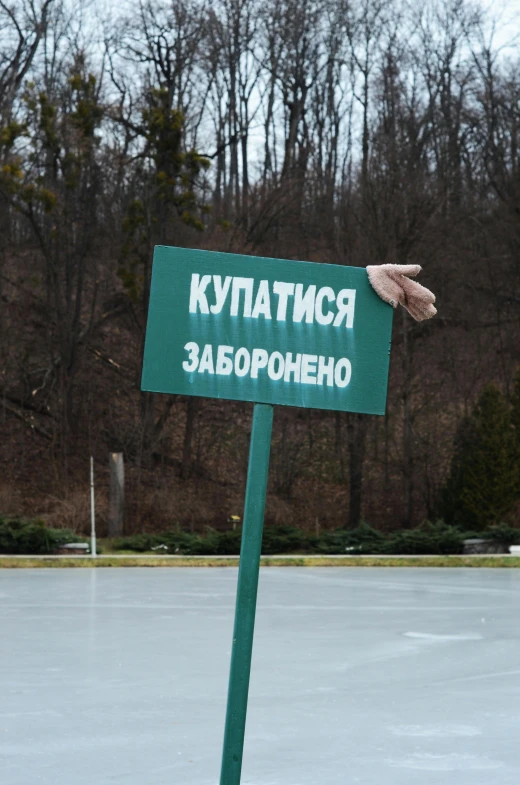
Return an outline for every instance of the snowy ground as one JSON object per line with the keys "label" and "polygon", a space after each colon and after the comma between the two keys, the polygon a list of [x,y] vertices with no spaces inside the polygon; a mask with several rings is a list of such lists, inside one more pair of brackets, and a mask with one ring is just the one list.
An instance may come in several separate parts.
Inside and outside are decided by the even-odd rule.
{"label": "snowy ground", "polygon": [[[459,570],[360,568],[266,568],[261,571],[257,623],[242,785],[517,785],[520,781],[520,570]],[[218,783],[237,569],[173,569],[62,569],[0,570],[0,778],[3,785],[214,785]]]}

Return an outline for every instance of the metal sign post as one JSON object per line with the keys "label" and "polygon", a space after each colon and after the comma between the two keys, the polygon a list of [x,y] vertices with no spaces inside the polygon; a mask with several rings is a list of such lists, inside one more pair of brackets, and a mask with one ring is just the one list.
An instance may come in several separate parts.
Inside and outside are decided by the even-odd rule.
{"label": "metal sign post", "polygon": [[94,460],[92,455],[90,458],[90,490],[91,512],[91,556],[96,558],[97,554],[96,536],[95,521],[95,501],[94,478]]}
{"label": "metal sign post", "polygon": [[255,404],[253,416],[241,547],[231,660],[220,785],[239,785],[241,772],[249,685],[258,584],[264,517],[273,414],[272,405]]}
{"label": "metal sign post", "polygon": [[379,414],[385,413],[393,307],[381,300],[369,284],[366,269],[164,247],[155,249],[142,378],[142,390],[255,402],[254,406],[242,537],[220,785],[239,785],[241,774],[272,425],[274,404]]}

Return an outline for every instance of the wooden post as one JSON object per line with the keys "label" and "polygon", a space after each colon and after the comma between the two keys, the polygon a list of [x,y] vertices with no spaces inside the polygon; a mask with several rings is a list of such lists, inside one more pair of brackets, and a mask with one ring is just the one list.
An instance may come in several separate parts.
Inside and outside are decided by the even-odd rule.
{"label": "wooden post", "polygon": [[124,513],[124,468],[123,453],[109,453],[110,479],[110,506],[108,532],[108,537],[114,537],[122,535],[123,531]]}

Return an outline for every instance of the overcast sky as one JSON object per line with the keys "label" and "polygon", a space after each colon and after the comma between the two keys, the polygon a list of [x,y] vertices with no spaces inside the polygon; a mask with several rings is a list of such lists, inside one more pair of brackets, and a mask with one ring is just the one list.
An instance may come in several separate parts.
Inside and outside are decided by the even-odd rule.
{"label": "overcast sky", "polygon": [[516,46],[520,46],[520,0],[481,0],[481,5],[490,10],[500,18],[499,28],[497,32],[496,40],[499,45],[510,42],[515,36],[519,36]]}

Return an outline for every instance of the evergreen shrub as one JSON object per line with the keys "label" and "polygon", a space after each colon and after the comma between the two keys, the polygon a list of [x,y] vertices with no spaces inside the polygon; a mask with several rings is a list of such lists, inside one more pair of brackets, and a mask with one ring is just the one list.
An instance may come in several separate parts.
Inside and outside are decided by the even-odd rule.
{"label": "evergreen shrub", "polygon": [[53,553],[64,543],[82,541],[75,533],[67,529],[54,529],[46,526],[42,520],[31,520],[7,518],[0,518],[0,554],[19,554],[36,555]]}
{"label": "evergreen shrub", "polygon": [[[484,537],[499,543],[506,550],[511,544],[520,544],[520,529],[502,523],[491,527],[484,532],[471,532],[440,522],[426,523],[415,529],[395,531],[386,535],[364,523],[352,530],[342,529],[322,532],[320,536],[310,536],[299,528],[286,525],[264,527],[262,553],[266,555],[290,553],[347,554],[432,555],[461,554],[464,539],[471,537]],[[117,550],[141,553],[155,551],[182,555],[236,555],[240,553],[241,529],[220,532],[208,527],[203,534],[197,534],[179,531],[167,531],[157,534],[143,533],[114,539],[111,546]],[[47,528],[41,520],[25,520],[0,518],[0,554],[42,554],[53,553],[64,543],[76,541],[87,541],[69,530]]]}
{"label": "evergreen shrub", "polygon": [[[513,527],[506,523],[501,522],[499,524],[492,526],[486,531],[473,535],[488,539],[501,545],[506,549],[511,545],[520,544],[520,529],[516,527]],[[467,537],[472,536],[467,533],[463,536]]]}
{"label": "evergreen shrub", "polygon": [[354,553],[360,554],[364,553],[377,554],[382,551],[385,540],[385,535],[371,527],[363,521],[359,526],[351,530],[343,529],[339,529],[328,532],[323,532],[319,537],[313,538],[310,544],[314,552],[331,554]]}
{"label": "evergreen shrub", "polygon": [[[427,523],[417,529],[401,531],[386,535],[364,523],[352,530],[341,529],[323,532],[320,536],[309,536],[301,529],[286,525],[264,527],[262,553],[268,555],[289,553],[356,554],[458,554],[462,552],[463,541],[468,535],[456,527],[448,526],[441,521],[436,523]],[[114,541],[114,546],[118,549],[134,550],[141,552],[161,544],[167,545],[167,552],[183,555],[236,555],[240,554],[241,529],[221,532],[208,528],[203,535],[178,532],[167,532],[157,535],[136,535]]]}
{"label": "evergreen shrub", "polygon": [[267,526],[264,528],[262,544],[262,553],[267,555],[288,553],[309,550],[309,538],[303,530],[289,525],[281,525],[279,526]]}
{"label": "evergreen shrub", "polygon": [[143,552],[150,551],[154,547],[161,544],[163,539],[160,535],[146,534],[137,534],[134,535],[119,537],[113,539],[112,544],[115,550],[122,551]]}
{"label": "evergreen shrub", "polygon": [[455,449],[448,478],[440,495],[439,514],[448,522],[481,532],[510,516],[520,499],[520,438],[517,425],[520,420],[520,375],[511,407],[500,389],[491,383],[485,387],[470,416],[461,421],[455,440]]}
{"label": "evergreen shrub", "polygon": [[383,553],[391,555],[445,555],[462,553],[463,547],[463,541],[467,535],[457,528],[439,521],[435,523],[427,523],[418,528],[410,530],[403,530],[392,533],[385,541]]}

